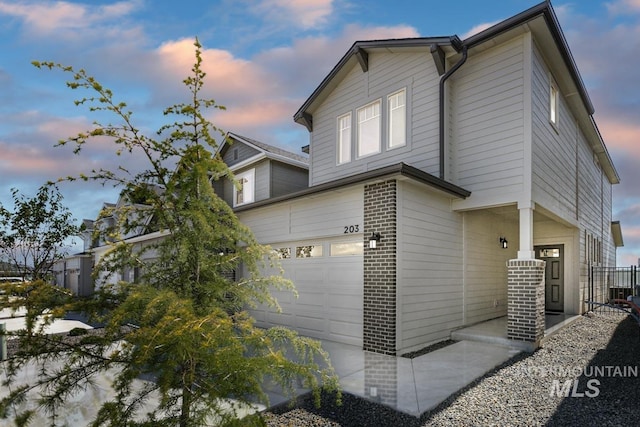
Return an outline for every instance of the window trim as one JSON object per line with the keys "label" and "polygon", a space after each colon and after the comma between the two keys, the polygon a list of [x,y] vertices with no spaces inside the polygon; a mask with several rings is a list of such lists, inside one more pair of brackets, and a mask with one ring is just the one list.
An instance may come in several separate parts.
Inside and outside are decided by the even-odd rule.
{"label": "window trim", "polygon": [[[238,194],[238,188],[234,183],[233,190],[233,206],[235,207],[244,205],[249,204],[255,202],[255,167],[237,174],[235,176],[236,181],[240,181],[242,179],[246,179],[251,182],[250,193],[251,197],[249,201],[244,201],[244,193],[243,196],[243,202],[238,204],[237,200]],[[244,191],[244,184],[243,189]]]}
{"label": "window trim", "polygon": [[548,118],[550,123],[557,131],[559,126],[560,110],[559,112],[560,103],[559,101],[560,97],[560,93],[559,88],[553,77],[550,74],[549,79],[549,114]]}
{"label": "window trim", "polygon": [[[350,163],[352,160],[353,134],[353,119],[351,111],[337,117],[337,142],[336,163],[339,165]],[[348,149],[346,153],[348,153],[348,157],[346,160],[342,160],[343,142],[342,137],[343,135],[341,125],[341,121],[347,118],[349,119],[348,136]],[[347,128],[343,129],[346,130]]]}
{"label": "window trim", "polygon": [[[387,137],[386,146],[387,150],[392,150],[397,149],[403,147],[407,145],[407,91],[406,87],[395,91],[387,95],[387,121]],[[393,130],[392,121],[393,116],[392,113],[393,110],[390,104],[392,98],[402,93],[404,94],[404,103],[402,108],[404,109],[404,113],[403,117],[404,121],[404,138],[402,143],[397,145],[391,145],[392,141],[392,134]]]}
{"label": "window trim", "polygon": [[[382,133],[382,119],[383,115],[382,106],[382,98],[379,98],[362,106],[356,109],[356,120],[357,124],[356,131],[356,145],[357,159],[358,159],[382,153],[381,145]],[[359,113],[364,110],[377,104],[378,104],[378,115],[376,116],[378,121],[378,125],[377,134],[378,132],[377,151],[371,152],[365,154],[361,154],[361,141],[360,139],[361,135]]]}

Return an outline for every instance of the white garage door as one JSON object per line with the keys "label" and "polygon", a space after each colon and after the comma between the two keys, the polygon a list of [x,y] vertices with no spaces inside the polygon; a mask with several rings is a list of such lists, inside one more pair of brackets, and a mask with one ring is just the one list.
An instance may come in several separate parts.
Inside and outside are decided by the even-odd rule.
{"label": "white garage door", "polygon": [[285,276],[293,281],[298,293],[298,299],[290,292],[273,292],[282,309],[282,313],[276,313],[271,310],[260,310],[253,312],[259,324],[266,326],[283,325],[296,329],[301,335],[362,346],[363,314],[363,271],[362,236],[351,235],[349,239],[332,239],[276,244],[271,246],[280,252],[282,265],[285,271]]}

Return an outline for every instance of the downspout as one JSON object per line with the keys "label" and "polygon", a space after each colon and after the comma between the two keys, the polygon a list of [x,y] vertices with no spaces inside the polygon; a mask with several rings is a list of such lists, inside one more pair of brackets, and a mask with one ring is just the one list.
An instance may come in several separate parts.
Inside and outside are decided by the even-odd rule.
{"label": "downspout", "polygon": [[445,181],[445,112],[445,81],[454,73],[466,62],[467,56],[467,47],[466,45],[462,47],[462,57],[455,65],[442,76],[440,80],[439,109],[439,145],[440,159],[439,178]]}

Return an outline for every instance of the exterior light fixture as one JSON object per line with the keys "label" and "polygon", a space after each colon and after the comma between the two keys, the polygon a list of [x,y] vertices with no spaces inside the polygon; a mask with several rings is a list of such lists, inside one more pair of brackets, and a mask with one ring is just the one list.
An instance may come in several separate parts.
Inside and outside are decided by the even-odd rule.
{"label": "exterior light fixture", "polygon": [[381,238],[381,237],[380,233],[373,232],[370,238],[369,239],[369,248],[373,249],[377,248],[377,246]]}
{"label": "exterior light fixture", "polygon": [[507,249],[508,247],[508,242],[506,238],[504,237],[500,237],[500,242],[501,246],[503,249]]}

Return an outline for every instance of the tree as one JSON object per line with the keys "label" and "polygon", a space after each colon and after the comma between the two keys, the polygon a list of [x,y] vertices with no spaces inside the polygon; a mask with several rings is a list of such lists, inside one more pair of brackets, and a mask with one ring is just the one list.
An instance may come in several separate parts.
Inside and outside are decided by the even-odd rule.
{"label": "tree", "polygon": [[[337,391],[337,379],[319,343],[282,327],[259,329],[245,309],[259,303],[278,307],[269,290],[294,288],[281,274],[263,275],[265,269],[279,268],[273,250],[258,243],[249,229],[240,222],[229,206],[213,192],[212,180],[234,176],[216,152],[217,143],[214,134],[225,135],[204,117],[205,110],[222,106],[200,96],[204,81],[200,43],[196,42],[192,75],[184,80],[191,101],[167,108],[163,113],[176,119],[158,130],[156,139],[144,135],[135,125],[125,103],[115,101],[112,93],[84,71],[52,63],[34,63],[39,68],[60,69],[74,76],[66,85],[75,90],[89,90],[94,95],[75,101],[92,111],[112,113],[121,121],[118,125],[94,123],[94,128],[59,143],[74,144],[77,154],[93,139],[112,138],[118,154],[135,153],[146,159],[148,167],[140,172],[99,170],[66,180],[93,180],[115,183],[146,209],[138,215],[135,207],[125,206],[102,214],[118,220],[115,227],[96,227],[97,233],[108,233],[109,250],[96,266],[98,290],[94,298],[85,300],[39,288],[37,295],[30,295],[30,317],[41,319],[21,334],[20,356],[9,360],[7,371],[11,380],[35,356],[45,372],[34,383],[17,389],[0,403],[0,414],[13,415],[20,400],[37,389],[40,403],[54,419],[64,399],[105,371],[115,372],[114,398],[102,403],[93,425],[138,425],[195,426],[214,422],[221,425],[238,423],[239,411],[256,400],[267,403],[262,386],[268,378],[292,394],[299,383],[311,389],[319,402],[321,388]],[[85,312],[94,320],[106,323],[102,331],[70,344],[68,339],[43,335],[39,324],[72,310]],[[147,222],[151,214],[154,227],[165,232],[161,241],[135,247],[117,235]],[[139,268],[140,274],[134,283],[114,280],[124,268]],[[241,425],[262,424],[260,415],[242,419]],[[52,360],[63,361],[63,367],[52,370],[45,369]],[[31,413],[16,415],[19,420],[28,420]],[[240,279],[230,273],[243,269]]]}
{"label": "tree", "polygon": [[14,206],[12,211],[0,203],[0,259],[11,265],[13,270],[18,273],[21,277],[35,280],[47,278],[54,263],[66,255],[64,244],[66,239],[78,234],[79,228],[73,224],[71,213],[63,204],[63,198],[57,186],[49,184],[41,186],[34,198],[28,198],[15,188],[11,190]]}

